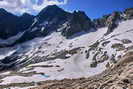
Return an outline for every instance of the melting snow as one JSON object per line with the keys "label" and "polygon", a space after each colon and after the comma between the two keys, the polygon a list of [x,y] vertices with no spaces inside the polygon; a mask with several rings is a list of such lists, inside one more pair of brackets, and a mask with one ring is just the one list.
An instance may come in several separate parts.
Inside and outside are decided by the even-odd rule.
{"label": "melting snow", "polygon": [[[72,78],[87,77],[92,76],[96,74],[98,74],[105,70],[106,68],[105,66],[109,60],[105,61],[102,63],[98,64],[96,68],[92,68],[91,69],[90,64],[94,55],[90,55],[90,59],[86,59],[84,51],[92,44],[96,42],[98,40],[105,39],[103,40],[112,41],[102,50],[106,50],[109,56],[112,57],[110,56],[116,52],[116,50],[112,48],[111,49],[112,44],[119,42],[113,39],[117,39],[115,38],[124,39],[128,39],[132,41],[133,34],[132,36],[133,22],[133,20],[128,20],[130,21],[125,21],[120,23],[118,27],[119,28],[116,28],[114,32],[105,37],[103,35],[106,33],[107,29],[108,28],[102,28],[95,32],[87,33],[83,35],[81,35],[72,39],[67,39],[62,36],[59,32],[55,32],[44,38],[37,38],[31,41],[29,41],[20,45],[18,51],[22,52],[29,56],[48,56],[46,55],[53,56],[51,54],[59,52],[63,50],[69,50],[80,47],[83,47],[83,49],[81,49],[81,51],[73,55],[69,54],[65,55],[71,57],[67,59],[63,59],[57,58],[56,60],[52,60],[35,64],[29,65],[29,66],[22,69],[19,71],[25,73],[37,71],[35,72],[39,73],[43,73],[50,77],[45,77],[41,74],[36,74],[32,76],[28,77],[16,76],[9,76],[2,79],[4,81],[0,84],[15,83],[30,82],[34,81],[35,82],[47,80],[61,79],[68,78]],[[41,67],[41,65],[53,65],[53,67]],[[118,52],[117,55],[123,55],[124,52],[122,51],[120,52]],[[11,49],[9,52],[10,55],[14,52],[12,48]],[[39,67],[35,67],[31,70],[28,69],[33,66],[37,66]],[[128,45],[127,45],[125,46],[130,46]],[[113,34],[113,38],[112,36]]]}

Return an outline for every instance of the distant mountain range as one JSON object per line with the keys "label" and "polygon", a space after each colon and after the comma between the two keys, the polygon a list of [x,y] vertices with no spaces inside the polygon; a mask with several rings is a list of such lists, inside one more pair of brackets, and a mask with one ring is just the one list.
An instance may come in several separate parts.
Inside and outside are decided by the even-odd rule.
{"label": "distant mountain range", "polygon": [[83,31],[84,31],[88,32],[93,30],[90,29],[94,29],[93,31],[96,31],[98,27],[99,28],[108,26],[109,29],[107,33],[105,34],[108,34],[113,31],[114,28],[117,27],[117,21],[120,20],[124,20],[133,18],[132,11],[133,13],[133,8],[127,9],[123,12],[113,12],[112,14],[106,15],[101,18],[92,20],[82,11],[75,11],[72,13],[67,12],[55,5],[51,5],[43,9],[38,15],[34,16],[27,13],[25,13],[21,16],[16,16],[10,13],[3,9],[0,9],[0,20],[1,18],[0,25],[0,39],[4,40],[5,41],[10,38],[15,36],[22,32],[21,37],[13,40],[15,41],[11,43],[7,41],[5,45],[4,42],[1,44],[0,45],[2,47],[6,46],[10,46],[30,40],[36,37],[44,37],[51,33],[51,32],[60,31],[62,35],[66,37],[67,38],[69,38],[76,33]]}

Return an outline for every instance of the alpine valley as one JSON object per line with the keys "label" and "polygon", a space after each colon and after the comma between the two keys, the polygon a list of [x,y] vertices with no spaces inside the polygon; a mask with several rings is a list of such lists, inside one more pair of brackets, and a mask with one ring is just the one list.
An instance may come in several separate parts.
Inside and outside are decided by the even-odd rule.
{"label": "alpine valley", "polygon": [[122,12],[116,11],[112,13],[97,19],[91,19],[82,11],[75,11],[71,13],[63,10],[63,9],[55,5],[50,5],[45,8],[39,13],[35,16],[25,13],[23,15],[19,16],[12,14],[1,8],[0,11],[0,89],[133,89],[133,8],[128,8]]}

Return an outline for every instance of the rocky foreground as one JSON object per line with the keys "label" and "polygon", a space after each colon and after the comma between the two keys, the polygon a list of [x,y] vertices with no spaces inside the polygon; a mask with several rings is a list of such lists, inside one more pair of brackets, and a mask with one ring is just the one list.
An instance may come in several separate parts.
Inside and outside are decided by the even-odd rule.
{"label": "rocky foreground", "polygon": [[50,81],[40,82],[37,87],[33,88],[28,88],[31,89],[133,89],[133,52],[130,52],[123,56],[123,57],[120,61],[113,65],[110,65],[108,69],[102,73],[103,74],[98,75],[88,78],[71,79],[66,79],[58,81],[59,80]]}

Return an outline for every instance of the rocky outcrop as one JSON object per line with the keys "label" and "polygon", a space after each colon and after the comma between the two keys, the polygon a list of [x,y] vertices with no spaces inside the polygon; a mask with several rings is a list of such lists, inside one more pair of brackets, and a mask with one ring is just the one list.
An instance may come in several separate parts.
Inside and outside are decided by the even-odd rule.
{"label": "rocky outcrop", "polygon": [[108,27],[108,29],[106,33],[104,34],[106,35],[110,34],[112,31],[113,33],[113,31],[118,25],[119,21],[121,21],[123,19],[121,15],[123,13],[119,12],[113,12],[112,14],[104,15],[102,18],[96,19],[93,20],[94,23],[97,28],[106,27]]}
{"label": "rocky outcrop", "polygon": [[84,12],[80,11],[74,11],[71,17],[67,23],[67,24],[66,28],[62,31],[62,35],[66,36],[68,38],[76,33],[83,31],[87,31],[86,32],[93,28],[94,30],[94,25],[91,20],[91,19],[87,17],[87,16]]}
{"label": "rocky outcrop", "polygon": [[104,15],[103,17],[96,19],[93,20],[93,24],[94,23],[96,28],[100,28],[108,26],[107,25],[107,20],[110,15],[109,13],[108,15]]}
{"label": "rocky outcrop", "polygon": [[111,14],[107,19],[106,23],[108,27],[108,29],[106,33],[104,34],[106,35],[111,34],[109,33],[113,32],[113,30],[117,27],[119,22],[121,19],[120,12],[115,12]]}
{"label": "rocky outcrop", "polygon": [[113,12],[112,14],[104,15],[103,17],[96,19],[93,20],[93,24],[94,23],[96,28],[108,27],[108,30],[105,35],[107,35],[111,33],[112,31],[113,33],[113,31],[118,25],[120,21],[124,20],[133,19],[133,8],[129,8],[124,11],[122,12]]}
{"label": "rocky outcrop", "polygon": [[124,11],[124,12],[126,16],[126,19],[133,19],[133,8],[129,8]]}

